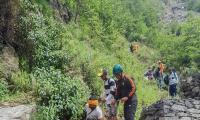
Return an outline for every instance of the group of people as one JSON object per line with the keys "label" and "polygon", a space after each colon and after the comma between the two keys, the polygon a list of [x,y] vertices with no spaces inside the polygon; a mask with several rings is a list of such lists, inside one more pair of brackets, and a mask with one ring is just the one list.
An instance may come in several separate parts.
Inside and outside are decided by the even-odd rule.
{"label": "group of people", "polygon": [[[124,111],[124,119],[127,120],[134,120],[137,107],[137,103],[136,86],[134,82],[134,78],[129,76],[125,74],[120,64],[116,64],[113,68],[113,74],[116,79],[117,80],[115,80],[109,76],[109,73],[108,69],[103,69],[98,75],[104,82],[104,94],[102,97],[98,98],[97,96],[93,95],[90,97],[85,108],[85,119],[83,120],[103,120],[105,116],[108,120],[117,120],[117,109],[119,102],[123,103]],[[148,80],[156,80],[158,85],[159,89],[162,89],[162,85],[163,81],[166,85],[170,86],[168,88],[170,96],[175,97],[177,93],[177,90],[178,76],[175,70],[175,69],[170,68],[169,71],[165,71],[165,67],[163,63],[160,61],[158,61],[158,66],[155,70],[155,67],[151,68],[148,68],[147,73],[146,71],[144,75],[147,77]],[[103,113],[101,108],[99,105],[100,101],[106,104],[106,110],[104,114]]]}
{"label": "group of people", "polygon": [[[108,69],[103,69],[98,75],[104,82],[104,89],[105,89],[103,97],[100,98],[100,100],[96,97],[94,97],[94,95],[89,98],[87,105],[85,109],[86,116],[86,120],[103,120],[105,115],[105,117],[109,120],[117,120],[117,107],[119,103],[119,102],[123,103],[124,111],[124,119],[127,120],[134,120],[137,107],[137,106],[136,85],[135,85],[133,77],[130,77],[124,73],[121,65],[120,64],[116,64],[113,68],[113,74],[116,79],[117,80],[115,80],[109,76],[109,72]],[[98,102],[101,101],[105,103],[106,107],[106,111],[104,115],[100,106],[99,108]]]}
{"label": "group of people", "polygon": [[158,65],[156,69],[155,70],[155,66],[153,67],[149,67],[147,71],[144,73],[144,77],[145,76],[147,80],[153,80],[155,79],[157,83],[159,89],[162,89],[165,83],[165,86],[168,86],[169,95],[172,97],[175,97],[177,94],[177,85],[179,81],[179,79],[175,69],[173,68],[165,69],[165,68],[164,64],[160,61],[158,61]]}

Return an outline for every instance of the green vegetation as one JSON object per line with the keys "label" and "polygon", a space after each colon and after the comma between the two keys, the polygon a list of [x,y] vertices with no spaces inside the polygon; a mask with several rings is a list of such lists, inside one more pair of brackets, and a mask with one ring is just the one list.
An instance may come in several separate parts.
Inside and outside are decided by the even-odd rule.
{"label": "green vegetation", "polygon": [[185,0],[183,1],[187,2],[187,7],[189,10],[193,10],[199,12],[200,12],[200,1],[196,0]]}
{"label": "green vegetation", "polygon": [[14,86],[15,86],[15,90],[13,91],[19,91],[17,90],[22,91],[26,91],[24,92],[28,91],[31,91],[31,86],[32,84],[30,80],[31,80],[29,74],[25,72],[21,71],[23,72],[20,71],[18,72],[13,74],[11,78],[11,81]]}
{"label": "green vegetation", "polygon": [[7,83],[5,81],[1,80],[0,83],[0,101],[4,96],[5,98],[5,96],[8,92]]}
{"label": "green vegetation", "polygon": [[[85,104],[90,93],[101,94],[103,89],[103,84],[96,74],[102,68],[107,67],[111,75],[113,65],[117,63],[122,64],[125,72],[135,78],[135,82],[137,86],[137,94],[139,101],[136,119],[139,119],[142,107],[149,105],[159,100],[167,97],[166,91],[159,91],[154,81],[144,81],[143,75],[146,68],[155,63],[158,59],[162,59],[167,66],[173,66],[178,69],[187,68],[193,72],[198,71],[200,66],[200,53],[199,49],[200,45],[199,41],[200,37],[199,34],[200,19],[191,17],[192,18],[182,24],[174,23],[163,25],[159,24],[159,18],[162,12],[162,1],[158,0],[102,0],[58,0],[59,2],[55,3],[51,0],[20,0],[20,15],[18,23],[19,33],[18,38],[23,47],[19,48],[18,53],[20,57],[20,71],[12,75],[10,83],[15,87],[9,90],[6,82],[0,82],[0,98],[4,99],[0,101],[11,101],[19,96],[32,96],[36,103],[38,110],[32,119],[39,120],[50,120],[63,119],[76,120],[80,119]],[[137,42],[140,46],[138,53],[132,54],[129,50],[130,42]],[[55,7],[58,3],[62,7]],[[64,14],[66,19],[61,16]],[[62,8],[66,8],[64,11]]]}

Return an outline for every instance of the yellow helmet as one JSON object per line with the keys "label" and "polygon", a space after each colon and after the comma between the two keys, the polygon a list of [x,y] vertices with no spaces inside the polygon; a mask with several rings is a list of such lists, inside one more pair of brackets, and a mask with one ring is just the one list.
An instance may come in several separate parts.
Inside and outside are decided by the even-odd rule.
{"label": "yellow helmet", "polygon": [[99,73],[97,73],[97,76],[100,77],[103,75],[108,75],[108,70],[106,69],[101,69]]}

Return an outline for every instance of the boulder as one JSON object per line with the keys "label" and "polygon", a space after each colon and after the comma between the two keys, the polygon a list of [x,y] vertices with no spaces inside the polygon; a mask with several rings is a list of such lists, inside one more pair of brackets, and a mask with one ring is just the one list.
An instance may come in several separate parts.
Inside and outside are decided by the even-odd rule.
{"label": "boulder", "polygon": [[[194,107],[196,106],[200,106],[200,104],[199,100],[191,99],[169,99],[167,100],[163,100],[159,101],[156,103],[148,107],[144,108],[141,114],[141,116],[140,120],[196,120],[194,119],[199,120],[200,118],[200,111],[199,107]],[[169,104],[170,103],[172,104]],[[160,107],[157,107],[158,106]]]}
{"label": "boulder", "polygon": [[35,105],[18,105],[16,106],[1,106],[0,109],[0,120],[30,120],[31,116],[31,115],[35,110]]}

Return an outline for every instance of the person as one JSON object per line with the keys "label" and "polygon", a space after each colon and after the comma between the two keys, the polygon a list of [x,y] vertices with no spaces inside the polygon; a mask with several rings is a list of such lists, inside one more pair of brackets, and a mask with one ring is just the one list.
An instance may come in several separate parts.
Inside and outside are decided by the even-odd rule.
{"label": "person", "polygon": [[110,78],[109,79],[108,70],[106,68],[102,70],[101,71],[98,75],[104,82],[104,87],[105,91],[104,92],[104,97],[100,100],[105,101],[106,105],[106,116],[107,116],[109,120],[117,120],[117,104],[112,105],[111,102],[112,99],[114,99],[114,97],[116,89],[116,84],[114,79]]}
{"label": "person", "polygon": [[154,75],[153,75],[157,83],[157,85],[160,91],[162,88],[162,77],[160,73],[160,68],[158,66],[154,73]]}
{"label": "person", "polygon": [[169,82],[169,93],[171,97],[175,97],[177,93],[177,87],[176,89],[178,81],[178,76],[175,69],[170,69]]}
{"label": "person", "polygon": [[94,95],[91,95],[85,107],[84,111],[85,115],[85,119],[83,120],[103,120],[103,113],[101,108],[99,107],[98,102],[98,97]]}
{"label": "person", "polygon": [[134,44],[132,43],[130,48],[131,50],[131,52],[138,52],[139,48],[139,45],[138,44]]}
{"label": "person", "polygon": [[159,71],[162,78],[163,78],[164,69],[164,65],[160,60],[158,61],[159,69],[161,71]]}
{"label": "person", "polygon": [[150,66],[149,68],[148,66],[148,70],[145,72],[144,76],[147,77],[148,80],[153,80],[153,71]]}
{"label": "person", "polygon": [[124,116],[125,120],[134,120],[137,107],[137,103],[136,88],[134,81],[133,81],[134,79],[130,77],[129,76],[124,74],[123,71],[122,66],[120,64],[116,64],[113,68],[113,73],[114,75],[117,79],[117,88],[116,92],[115,97],[112,101],[112,104],[116,103],[116,101],[122,101],[120,102],[124,103]]}

